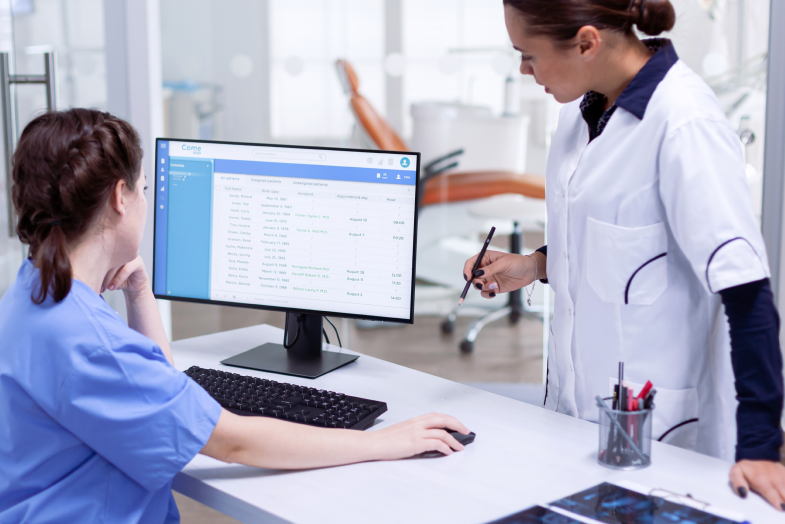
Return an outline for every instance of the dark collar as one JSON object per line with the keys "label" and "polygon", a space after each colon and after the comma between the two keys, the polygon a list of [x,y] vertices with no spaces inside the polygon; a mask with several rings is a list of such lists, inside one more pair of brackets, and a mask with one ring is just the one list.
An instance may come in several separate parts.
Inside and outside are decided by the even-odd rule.
{"label": "dark collar", "polygon": [[598,93],[591,91],[586,94],[580,105],[581,112],[590,129],[590,138],[593,139],[600,134],[617,107],[621,107],[642,120],[649,102],[655,90],[671,68],[679,60],[672,42],[667,39],[647,39],[642,42],[655,53],[647,62],[621,94],[614,105],[606,111],[604,109],[605,97]]}
{"label": "dark collar", "polygon": [[679,60],[674,47],[669,39],[651,39],[643,41],[648,47],[656,52],[633,79],[617,100],[615,105],[624,109],[636,116],[639,120],[643,119],[648,104],[655,90],[674,64]]}

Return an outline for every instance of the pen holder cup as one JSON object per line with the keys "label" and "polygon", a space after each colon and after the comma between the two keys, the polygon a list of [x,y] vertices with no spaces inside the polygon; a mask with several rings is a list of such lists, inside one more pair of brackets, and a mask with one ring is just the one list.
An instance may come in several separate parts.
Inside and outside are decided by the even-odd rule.
{"label": "pen holder cup", "polygon": [[647,410],[637,411],[621,411],[609,409],[603,404],[599,410],[599,443],[598,462],[607,468],[622,470],[632,470],[645,468],[651,464],[651,450],[653,407]]}

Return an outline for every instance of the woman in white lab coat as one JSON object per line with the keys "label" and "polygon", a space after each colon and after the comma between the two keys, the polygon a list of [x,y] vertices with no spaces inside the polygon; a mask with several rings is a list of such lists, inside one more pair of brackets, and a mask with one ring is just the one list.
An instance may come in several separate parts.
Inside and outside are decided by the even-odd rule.
{"label": "woman in white lab coat", "polygon": [[767,257],[745,182],[743,148],[709,87],[679,59],[671,42],[664,39],[639,40],[633,29],[655,36],[674,27],[675,15],[669,0],[504,0],[507,28],[514,47],[522,53],[521,73],[530,75],[564,105],[547,164],[547,245],[529,257],[488,251],[477,272],[471,275],[476,256],[466,262],[464,273],[487,298],[540,281],[549,282],[556,296],[549,346],[545,407],[567,414],[597,421],[596,395],[608,397],[617,378],[618,362],[625,362],[625,380],[637,391],[650,379],[657,390],[653,438],[735,462],[730,475],[735,491],[744,498],[751,487],[777,508],[785,510],[785,467],[779,463],[783,398],[782,361],[778,340],[779,320],[770,291]]}

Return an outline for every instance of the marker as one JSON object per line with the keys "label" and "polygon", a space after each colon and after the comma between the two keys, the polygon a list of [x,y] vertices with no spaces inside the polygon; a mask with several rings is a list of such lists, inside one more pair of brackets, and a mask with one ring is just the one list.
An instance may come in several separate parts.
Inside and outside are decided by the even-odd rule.
{"label": "marker", "polygon": [[[482,247],[474,266],[471,276],[474,277],[474,275],[479,268],[479,266],[490,242],[495,232],[496,227],[492,227],[486,240]],[[464,301],[470,286],[471,288],[472,278],[469,278],[461,295],[459,302],[459,307]]]}
{"label": "marker", "polygon": [[619,400],[619,387],[620,386],[616,385],[614,387],[614,391],[612,403],[612,408],[613,410],[617,410],[617,408]]}
{"label": "marker", "polygon": [[654,385],[650,382],[652,381],[647,381],[645,385],[641,391],[636,398],[636,399],[640,400],[641,399],[645,399],[648,395],[653,386]]}
{"label": "marker", "polygon": [[651,409],[655,395],[656,395],[657,391],[656,389],[652,389],[645,401],[644,404],[644,408],[647,409]]}
{"label": "marker", "polygon": [[620,402],[619,411],[626,411],[627,409],[627,394],[628,390],[624,385],[620,386]]}

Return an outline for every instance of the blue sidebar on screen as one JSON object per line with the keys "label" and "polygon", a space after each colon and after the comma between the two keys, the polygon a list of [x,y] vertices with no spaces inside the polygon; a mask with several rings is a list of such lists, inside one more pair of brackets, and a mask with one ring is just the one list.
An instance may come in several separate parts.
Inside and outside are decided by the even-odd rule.
{"label": "blue sidebar on screen", "polygon": [[166,295],[204,299],[209,299],[212,224],[213,160],[169,157],[168,198],[166,258]]}
{"label": "blue sidebar on screen", "polygon": [[169,157],[169,141],[158,140],[155,170],[152,182],[148,181],[148,187],[152,187],[155,192],[153,200],[155,207],[155,235],[154,258],[153,285],[154,293],[160,295],[166,295],[166,273],[167,251],[166,253],[168,207],[166,187],[168,183]]}

